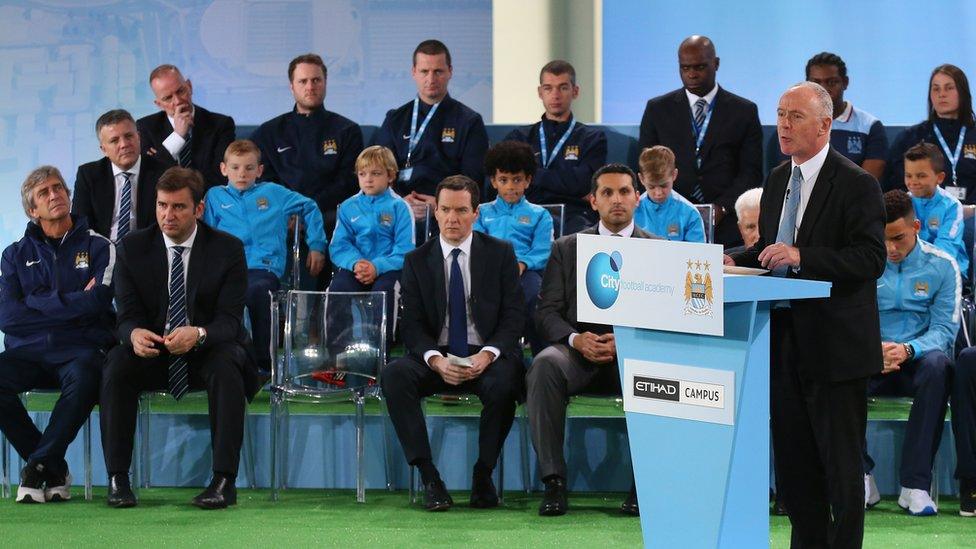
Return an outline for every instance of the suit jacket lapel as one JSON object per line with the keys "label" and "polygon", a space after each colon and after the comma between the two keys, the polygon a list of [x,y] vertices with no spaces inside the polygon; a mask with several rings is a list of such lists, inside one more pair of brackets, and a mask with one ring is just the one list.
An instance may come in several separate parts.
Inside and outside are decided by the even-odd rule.
{"label": "suit jacket lapel", "polygon": [[719,127],[722,121],[722,116],[726,102],[726,97],[723,89],[719,87],[710,107],[711,116],[700,150],[700,157],[705,158],[713,145],[719,132]]}
{"label": "suit jacket lapel", "polygon": [[678,134],[681,135],[684,142],[680,144],[687,150],[694,151],[695,141],[695,133],[694,133],[692,113],[688,103],[687,95],[683,87],[674,94],[674,100],[677,105],[674,112],[678,113],[679,119],[677,122],[679,130]]}
{"label": "suit jacket lapel", "polygon": [[205,269],[204,264],[206,260],[207,254],[208,235],[207,230],[199,221],[197,224],[197,232],[190,255],[189,262],[187,266],[187,286],[186,290],[187,302],[187,316],[188,320],[192,325],[195,297],[197,291]]}
{"label": "suit jacket lapel", "polygon": [[[476,287],[477,289],[483,288],[484,278],[485,274],[484,272],[487,267],[485,263],[486,258],[484,244],[478,233],[473,233],[471,248],[471,253],[469,258],[470,282],[471,294],[473,298]],[[472,318],[477,322],[477,315],[472,314]],[[472,308],[475,302],[472,301]]]}
{"label": "suit jacket lapel", "polygon": [[[770,176],[770,181],[763,193],[769,193],[770,197],[768,203],[769,213],[764,215],[766,204],[762,205],[761,215],[769,220],[764,233],[766,244],[769,245],[775,243],[781,219],[786,190],[789,180],[790,173],[790,168],[788,167],[784,171],[786,176],[781,176],[776,171],[776,179]],[[788,162],[787,167],[792,165]]]}
{"label": "suit jacket lapel", "polygon": [[98,212],[99,218],[108,220],[106,227],[106,231],[111,231],[111,222],[114,212],[116,198],[115,191],[116,184],[111,161],[106,157],[103,159],[102,174],[103,185],[99,185],[92,191],[97,194],[94,203],[94,208],[107,210]]}
{"label": "suit jacket lapel", "polygon": [[795,242],[797,246],[805,244],[815,224],[832,189],[833,183],[833,177],[836,170],[836,164],[833,150],[829,149],[824,163],[818,175],[804,212]]}
{"label": "suit jacket lapel", "polygon": [[437,323],[435,337],[439,336],[446,315],[447,303],[447,290],[444,272],[444,262],[443,255],[438,236],[434,238],[427,259],[427,265],[433,278],[433,284],[434,300],[437,314],[436,319]]}
{"label": "suit jacket lapel", "polygon": [[169,270],[167,254],[169,253],[161,232],[157,229],[155,232],[149,252],[149,261],[151,266],[150,273],[152,287],[158,288],[157,298],[159,303],[163,305],[159,309],[162,316],[160,327],[165,325],[169,301],[169,295],[168,280]]}

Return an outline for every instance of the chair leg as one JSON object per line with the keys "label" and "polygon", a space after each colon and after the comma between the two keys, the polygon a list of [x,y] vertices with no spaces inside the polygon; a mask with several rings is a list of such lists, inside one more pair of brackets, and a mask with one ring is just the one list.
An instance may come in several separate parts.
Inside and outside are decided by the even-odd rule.
{"label": "chair leg", "polygon": [[518,420],[520,433],[520,447],[521,469],[523,489],[526,494],[530,494],[532,490],[531,477],[532,471],[530,467],[529,452],[530,441],[529,438],[527,417],[524,405],[519,408]]}
{"label": "chair leg", "polygon": [[289,440],[291,432],[290,427],[290,414],[289,405],[287,400],[283,400],[280,407],[282,416],[282,433],[280,468],[281,473],[279,481],[281,490],[288,489],[289,470],[290,466],[289,462],[290,456]]}
{"label": "chair leg", "polygon": [[382,430],[383,442],[382,440],[383,448],[384,466],[386,477],[386,486],[388,491],[394,491],[395,485],[393,480],[395,476],[393,469],[393,458],[391,454],[391,449],[392,445],[389,442],[389,414],[387,409],[385,400],[380,397]]}
{"label": "chair leg", "polygon": [[84,465],[85,469],[84,476],[84,492],[85,500],[92,501],[92,470],[91,425],[91,416],[85,422],[83,429],[84,447]]}
{"label": "chair leg", "polygon": [[365,404],[363,395],[357,395],[355,400],[356,412],[356,456],[357,470],[356,497],[357,503],[365,503],[365,462],[364,458],[365,418]]}
{"label": "chair leg", "polygon": [[139,405],[140,441],[141,439],[140,450],[141,457],[140,461],[139,474],[141,478],[141,488],[151,488],[151,464],[150,455],[151,423],[151,401],[152,397],[151,393],[145,393],[140,396]]}
{"label": "chair leg", "polygon": [[2,475],[2,479],[0,479],[0,497],[6,498],[11,496],[11,490],[9,462],[9,444],[6,437],[0,432],[0,453],[2,453],[0,467],[0,475]]}
{"label": "chair leg", "polygon": [[408,479],[408,494],[409,502],[411,505],[416,503],[417,499],[417,491],[415,476],[416,478],[416,466],[408,465],[409,472]]}
{"label": "chair leg", "polygon": [[255,458],[250,423],[250,415],[246,414],[244,420],[243,445],[243,459],[246,472],[248,476],[248,486],[252,489],[256,489]]}
{"label": "chair leg", "polygon": [[499,500],[499,504],[502,505],[504,504],[504,461],[505,463],[504,454],[504,443],[499,457],[498,466],[498,477],[497,488]]}
{"label": "chair leg", "polygon": [[270,467],[270,479],[271,497],[272,501],[278,501],[278,467],[279,447],[280,443],[279,438],[279,398],[273,391],[270,398]]}

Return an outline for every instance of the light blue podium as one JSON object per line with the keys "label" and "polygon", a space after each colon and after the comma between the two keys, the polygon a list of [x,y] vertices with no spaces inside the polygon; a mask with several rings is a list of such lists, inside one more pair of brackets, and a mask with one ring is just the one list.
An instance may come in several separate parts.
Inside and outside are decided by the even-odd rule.
{"label": "light blue podium", "polygon": [[734,376],[734,391],[725,388],[725,403],[733,408],[731,425],[626,411],[626,419],[640,508],[644,545],[650,548],[735,548],[768,546],[769,534],[768,495],[769,480],[769,376],[770,308],[775,301],[829,296],[830,283],[772,277],[724,275],[724,337],[614,326],[624,394],[635,397],[637,380],[628,382],[625,372],[627,361],[648,361],[726,376]]}

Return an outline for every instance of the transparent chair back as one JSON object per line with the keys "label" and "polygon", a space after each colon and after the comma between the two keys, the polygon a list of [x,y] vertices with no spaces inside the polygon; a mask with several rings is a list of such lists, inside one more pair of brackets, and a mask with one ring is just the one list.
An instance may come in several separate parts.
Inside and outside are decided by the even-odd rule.
{"label": "transparent chair back", "polygon": [[706,243],[714,243],[714,206],[711,204],[696,204],[695,207],[703,220]]}
{"label": "transparent chair back", "polygon": [[549,212],[553,219],[553,239],[557,239],[563,236],[564,228],[565,204],[544,204],[540,205]]}
{"label": "transparent chair back", "polygon": [[415,241],[417,246],[421,245],[429,239],[434,231],[433,212],[433,207],[429,204],[411,204],[410,206],[414,217],[415,231]]}

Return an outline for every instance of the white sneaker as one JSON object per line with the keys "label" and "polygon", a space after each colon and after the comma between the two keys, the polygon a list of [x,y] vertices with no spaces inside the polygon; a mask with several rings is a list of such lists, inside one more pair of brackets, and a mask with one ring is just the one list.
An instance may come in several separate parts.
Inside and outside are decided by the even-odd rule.
{"label": "white sneaker", "polygon": [[898,501],[898,505],[910,514],[914,516],[935,516],[938,512],[937,506],[927,491],[919,489],[910,489],[902,487]]}
{"label": "white sneaker", "polygon": [[28,464],[21,470],[21,481],[17,491],[16,502],[21,503],[45,503],[43,484],[44,486],[44,469],[43,465]]}
{"label": "white sneaker", "polygon": [[879,503],[881,499],[874,477],[870,474],[864,474],[864,481],[865,503],[865,509],[871,509]]}
{"label": "white sneaker", "polygon": [[[73,479],[69,471],[63,479],[58,479],[53,481],[58,485],[54,486],[47,485],[44,491],[44,497],[46,501],[53,502],[67,501],[71,499],[70,490]],[[52,482],[49,478],[48,483]]]}

